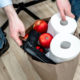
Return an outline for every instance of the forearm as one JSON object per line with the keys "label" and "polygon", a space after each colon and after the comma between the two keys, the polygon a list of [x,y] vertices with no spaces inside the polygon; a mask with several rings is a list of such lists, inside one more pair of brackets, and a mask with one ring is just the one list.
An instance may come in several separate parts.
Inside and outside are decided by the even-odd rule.
{"label": "forearm", "polygon": [[5,11],[9,20],[13,20],[11,19],[16,18],[18,17],[16,12],[12,5],[7,5],[9,6],[4,7],[4,11]]}
{"label": "forearm", "polygon": [[19,37],[20,35],[24,37],[25,33],[25,30],[24,25],[20,19],[19,18],[15,10],[12,5],[7,5],[9,6],[4,7],[4,9],[8,17],[9,21],[9,25],[10,33],[11,37],[15,40],[18,45],[21,46],[22,44],[22,42]]}
{"label": "forearm", "polygon": [[12,0],[0,0],[0,8],[3,8],[5,12],[6,13],[9,20],[11,20],[18,17],[14,9],[12,4]]}
{"label": "forearm", "polygon": [[[0,0],[0,7],[3,8],[9,20],[9,25],[10,33],[11,37],[15,40],[18,45],[21,46],[22,44],[22,42],[19,37],[21,35],[23,38],[25,34],[25,30],[23,22],[20,20],[12,4],[12,0]],[[16,26],[15,27],[15,25],[16,25]]]}

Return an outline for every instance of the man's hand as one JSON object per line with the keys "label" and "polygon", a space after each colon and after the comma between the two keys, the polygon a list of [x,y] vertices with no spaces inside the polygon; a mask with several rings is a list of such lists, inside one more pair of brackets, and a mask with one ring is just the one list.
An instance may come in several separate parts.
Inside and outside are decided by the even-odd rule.
{"label": "man's hand", "polygon": [[20,36],[24,37],[25,35],[25,31],[24,26],[22,22],[19,18],[14,18],[13,20],[9,20],[9,24],[10,32],[11,37],[16,41],[19,46],[23,45],[22,44],[21,40],[19,39],[19,35]]}
{"label": "man's hand", "polygon": [[20,36],[24,37],[25,35],[25,30],[24,25],[17,15],[12,5],[8,5],[10,6],[6,6],[4,9],[8,17],[9,21],[9,25],[10,33],[11,37],[15,40],[18,45],[21,46],[22,44],[22,42],[19,37]]}
{"label": "man's hand", "polygon": [[71,17],[74,18],[76,17],[72,14],[71,10],[71,6],[69,2],[69,0],[57,0],[56,2],[61,15],[62,19],[62,20],[66,20],[66,16],[65,18],[66,15]]}

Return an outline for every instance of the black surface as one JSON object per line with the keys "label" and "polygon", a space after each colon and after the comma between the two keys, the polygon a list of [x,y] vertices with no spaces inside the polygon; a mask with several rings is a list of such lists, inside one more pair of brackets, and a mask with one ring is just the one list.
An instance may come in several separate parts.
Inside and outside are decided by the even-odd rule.
{"label": "black surface", "polygon": [[51,60],[47,57],[46,58],[45,53],[41,52],[34,47],[33,47],[31,43],[27,41],[28,42],[24,43],[24,45],[22,47],[26,53],[27,52],[30,56],[35,57],[32,59],[35,59],[44,63],[46,63],[57,64]]}
{"label": "black surface", "polygon": [[6,38],[6,43],[4,45],[2,49],[0,49],[0,56],[2,56],[9,48],[9,44],[7,39]]}
{"label": "black surface", "polygon": [[[46,51],[48,50],[45,51],[43,52],[41,52],[39,50],[36,49],[37,44],[38,45],[38,40],[39,40],[40,33],[36,32],[35,30],[31,30],[29,34],[29,36],[26,41],[23,42],[23,46],[22,47],[24,51],[27,52],[28,54],[31,55],[33,59],[35,59],[44,63],[53,63],[56,64],[51,60],[47,57],[45,55],[47,53]],[[44,52],[46,52],[45,54]],[[45,50],[45,49],[44,49]]]}
{"label": "black surface", "polygon": [[32,46],[36,47],[37,46],[40,34],[41,33],[36,32],[35,30],[31,30],[29,34],[29,36],[27,40],[28,41],[29,41]]}

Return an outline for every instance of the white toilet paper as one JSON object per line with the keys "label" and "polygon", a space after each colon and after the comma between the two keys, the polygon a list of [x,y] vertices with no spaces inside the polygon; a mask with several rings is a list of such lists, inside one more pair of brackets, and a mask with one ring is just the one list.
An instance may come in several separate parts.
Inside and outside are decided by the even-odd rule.
{"label": "white toilet paper", "polygon": [[69,33],[73,34],[75,31],[77,27],[77,23],[76,23],[75,19],[74,19],[70,17],[66,16],[66,21],[62,22],[61,17],[59,13],[58,13],[54,15],[53,15],[50,20],[48,24],[48,28],[47,32],[53,35],[54,36],[58,33]]}
{"label": "white toilet paper", "polygon": [[71,34],[68,34],[64,33],[66,34],[59,33],[61,34],[57,34],[52,40],[50,46],[50,52],[47,53],[46,56],[54,61],[54,62],[59,63],[66,61],[67,61],[74,59],[77,55],[78,57],[78,55],[80,51],[80,40],[78,38]]}

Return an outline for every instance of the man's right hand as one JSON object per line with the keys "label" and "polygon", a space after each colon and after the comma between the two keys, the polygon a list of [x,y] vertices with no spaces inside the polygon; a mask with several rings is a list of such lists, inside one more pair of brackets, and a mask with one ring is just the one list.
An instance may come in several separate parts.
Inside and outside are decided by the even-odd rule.
{"label": "man's right hand", "polygon": [[61,15],[63,21],[67,19],[66,18],[65,16],[69,16],[73,18],[75,18],[74,14],[71,12],[71,6],[69,2],[69,0],[56,0],[57,6]]}
{"label": "man's right hand", "polygon": [[7,5],[9,6],[4,7],[4,9],[8,17],[9,23],[10,34],[12,38],[16,41],[16,42],[20,47],[22,44],[22,42],[19,37],[20,36],[24,37],[25,35],[25,28],[23,23],[19,18],[12,5]]}

